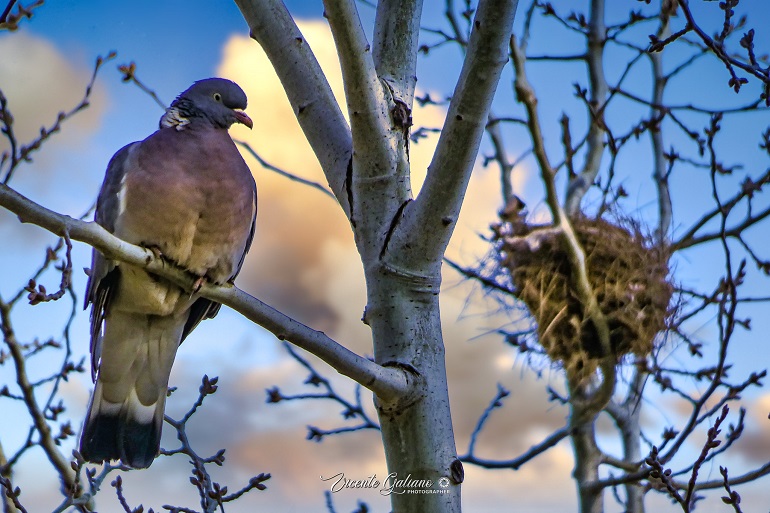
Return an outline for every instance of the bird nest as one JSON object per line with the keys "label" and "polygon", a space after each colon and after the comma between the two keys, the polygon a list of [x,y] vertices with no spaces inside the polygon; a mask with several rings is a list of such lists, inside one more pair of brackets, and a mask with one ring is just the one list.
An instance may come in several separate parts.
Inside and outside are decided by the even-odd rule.
{"label": "bird nest", "polygon": [[[609,327],[612,355],[618,360],[629,354],[644,356],[651,353],[656,335],[665,328],[673,287],[669,280],[668,253],[664,248],[654,245],[635,228],[628,229],[601,219],[573,219],[576,236],[585,253],[589,283]],[[580,382],[590,377],[596,369],[602,352],[597,330],[584,314],[583,308],[571,285],[571,266],[560,235],[557,231],[533,227],[524,223],[517,223],[513,231],[505,234],[500,232],[502,264],[510,271],[516,296],[525,303],[537,322],[539,341],[551,361],[562,365],[570,379]]]}

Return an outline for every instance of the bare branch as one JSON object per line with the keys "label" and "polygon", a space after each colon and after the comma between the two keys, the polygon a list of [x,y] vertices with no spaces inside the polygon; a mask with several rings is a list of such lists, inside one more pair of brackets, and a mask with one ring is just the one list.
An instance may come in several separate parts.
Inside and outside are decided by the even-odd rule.
{"label": "bare branch", "polygon": [[49,128],[41,127],[39,136],[27,144],[20,147],[13,130],[13,117],[9,108],[7,99],[0,90],[0,121],[3,125],[0,131],[8,140],[11,148],[10,155],[4,155],[0,160],[0,174],[3,174],[3,164],[8,163],[2,183],[7,185],[21,163],[31,161],[31,154],[40,149],[44,142],[54,134],[59,132],[63,123],[78,113],[86,109],[90,104],[90,98],[97,75],[103,65],[116,57],[116,52],[111,52],[105,57],[99,56],[96,60],[90,81],[86,86],[84,95],[80,102],[69,111],[59,113],[54,123]]}
{"label": "bare branch", "polygon": [[[749,178],[743,182],[740,189],[729,199],[723,200],[721,204],[706,213],[697,221],[680,237],[672,243],[672,249],[677,250],[684,249],[713,240],[719,239],[722,235],[721,231],[698,235],[702,228],[710,221],[723,213],[727,214],[731,211],[741,202],[751,198],[760,192],[770,181],[770,168],[755,180]],[[755,213],[749,209],[743,221],[725,229],[724,235],[728,237],[737,237],[747,229],[770,216],[770,208],[766,208]],[[770,132],[766,133],[770,136]]]}
{"label": "bare branch", "polygon": [[129,82],[134,84],[153,99],[157,105],[159,105],[162,110],[166,109],[168,105],[160,99],[155,91],[151,89],[136,77],[136,65],[133,61],[128,64],[118,66],[118,71],[123,74],[122,80],[125,84]]}
{"label": "bare branch", "polygon": [[[533,152],[538,164],[541,174],[554,175],[556,171],[551,164],[545,149],[545,145],[537,107],[538,100],[535,92],[528,80],[525,67],[526,59],[523,50],[512,35],[510,39],[510,51],[515,72],[514,88],[517,100],[524,105],[527,112],[527,123],[533,146]],[[558,208],[558,198],[555,187],[551,187],[553,180],[548,180],[544,182],[549,209],[553,204]]]}
{"label": "bare branch", "polygon": [[[280,340],[287,340],[319,357],[338,371],[360,383],[386,401],[402,396],[411,388],[408,373],[398,368],[383,367],[350,351],[321,332],[313,330],[231,285],[217,286],[206,283],[199,289],[202,296],[229,306],[249,319],[275,334]],[[49,210],[31,201],[4,185],[0,184],[0,205],[15,213],[22,222],[35,224],[61,236],[67,232],[71,238],[93,246],[107,257],[135,265],[174,282],[185,290],[192,290],[194,279],[188,273],[157,257],[150,251],[127,243],[115,237],[97,224],[81,221]]]}
{"label": "bare branch", "polygon": [[[394,167],[394,153],[388,143],[390,139],[388,129],[391,125],[388,102],[383,86],[378,77],[371,51],[362,27],[354,0],[325,0],[324,4],[336,45],[341,67],[355,151],[353,159],[353,172],[362,177],[375,177],[389,174]],[[396,44],[389,39],[381,43]],[[376,162],[381,168],[371,165]]]}
{"label": "bare branch", "polygon": [[[662,131],[659,124],[650,131],[653,151],[653,172],[658,194],[658,225],[656,233],[656,238],[659,244],[668,243],[668,234],[672,223],[673,211],[668,175]],[[656,52],[649,55],[652,63],[653,84],[652,105],[662,105],[667,79],[664,75],[663,66],[663,52]],[[657,33],[659,38],[664,38],[670,33],[669,18],[668,13],[662,11],[660,17],[660,26]],[[650,119],[662,118],[665,113],[662,109],[651,107]]]}
{"label": "bare branch", "polygon": [[411,110],[416,82],[416,67],[421,14],[423,4],[423,0],[390,0],[378,2],[374,28],[372,56],[379,78],[387,83],[393,94],[394,98],[405,104]]}
{"label": "bare branch", "polygon": [[474,269],[464,268],[457,263],[449,259],[445,258],[444,261],[452,268],[467,278],[476,280],[485,287],[491,289],[513,296],[515,295],[514,290],[503,285],[494,280],[482,275]]}
{"label": "bare branch", "polygon": [[716,439],[720,432],[719,427],[726,417],[729,409],[726,404],[722,409],[722,413],[716,418],[713,426],[708,431],[707,439],[703,446],[700,454],[694,463],[684,499],[688,506],[693,503],[694,495],[694,489],[697,479],[699,470],[711,450],[719,446],[721,442]]}
{"label": "bare branch", "polygon": [[[761,100],[756,100],[744,105],[725,109],[723,108],[712,108],[695,105],[691,103],[683,104],[666,104],[661,101],[649,100],[642,98],[619,87],[614,87],[610,90],[612,94],[618,94],[636,102],[650,107],[655,110],[662,111],[668,114],[673,111],[689,111],[699,113],[712,115],[718,113],[726,114],[735,113],[741,113],[756,110],[761,104]],[[664,84],[668,81],[668,77],[661,77]]]}
{"label": "bare branch", "polygon": [[459,458],[464,462],[474,464],[485,468],[494,469],[501,469],[506,468],[516,470],[526,463],[547,450],[556,445],[570,434],[571,429],[568,427],[563,427],[550,435],[541,442],[532,446],[524,453],[518,457],[510,460],[490,460],[479,458],[472,454],[468,454]]}
{"label": "bare branch", "polygon": [[308,370],[309,375],[304,384],[325,390],[325,392],[315,393],[306,393],[287,395],[282,393],[277,386],[267,389],[267,403],[274,404],[284,401],[307,400],[330,400],[344,407],[341,414],[344,419],[348,420],[356,418],[360,419],[360,423],[354,426],[348,426],[327,430],[312,426],[308,426],[307,440],[319,442],[326,436],[368,429],[380,430],[380,426],[367,415],[364,409],[361,397],[361,387],[357,384],[355,394],[355,404],[342,397],[335,389],[330,382],[319,373],[309,361],[301,356],[288,344],[284,341],[284,347],[295,360]]}
{"label": "bare branch", "polygon": [[[732,485],[738,485],[748,483],[770,474],[770,462],[769,462],[757,468],[746,472],[740,476],[729,478],[727,484]],[[726,484],[724,479],[722,480],[714,480],[697,483],[695,487],[698,490],[709,489],[713,489],[722,487]]]}
{"label": "bare branch", "polygon": [[[11,325],[10,314],[10,305],[0,302],[0,325],[2,329],[3,340],[7,346],[14,364],[17,384],[22,395],[24,403],[33,423],[33,429],[40,435],[37,443],[43,451],[60,478],[64,489],[74,495],[79,495],[81,491],[77,481],[77,476],[73,471],[68,460],[63,456],[58,447],[58,442],[50,427],[46,418],[46,408],[42,408],[35,395],[34,385],[30,382],[26,368],[27,364],[26,357]],[[10,469],[10,462],[6,462],[3,468],[3,474]],[[5,186],[0,183],[0,195]]]}
{"label": "bare branch", "polygon": [[388,256],[389,264],[398,267],[409,261],[429,261],[431,255],[442,255],[453,231],[487,121],[490,105],[504,65],[507,61],[505,46],[510,33],[518,0],[481,0],[473,24],[473,29],[460,77],[451,100],[445,124],[441,134],[423,186],[417,198],[403,209],[404,218],[397,226],[390,243],[394,251]]}
{"label": "bare branch", "polygon": [[494,154],[493,158],[497,163],[500,169],[501,185],[502,197],[503,205],[507,205],[514,195],[511,175],[515,165],[508,160],[505,142],[502,135],[499,124],[501,120],[495,116],[490,111],[489,121],[486,126],[486,130],[489,135],[493,145],[494,150]]}
{"label": "bare branch", "polygon": [[514,85],[519,101],[523,103],[527,109],[530,134],[532,138],[535,156],[538,162],[542,181],[546,190],[546,202],[550,210],[554,225],[564,239],[569,249],[568,254],[572,272],[572,284],[577,295],[585,309],[586,315],[594,323],[605,361],[601,365],[603,377],[603,386],[596,392],[602,392],[594,397],[603,404],[595,403],[598,408],[592,407],[593,415],[599,412],[610,398],[614,385],[615,375],[609,338],[609,330],[604,316],[599,307],[588,280],[585,256],[566,213],[559,202],[555,184],[555,172],[548,159],[545,148],[537,110],[537,98],[527,78],[525,68],[525,58],[514,37],[510,37],[510,45],[516,76]]}
{"label": "bare branch", "polygon": [[[171,450],[161,449],[161,454],[168,456],[179,454],[187,456],[192,467],[192,476],[189,481],[197,488],[202,510],[207,513],[214,513],[219,510],[224,510],[223,503],[235,500],[249,491],[255,489],[262,490],[267,489],[263,482],[270,479],[271,475],[262,473],[251,478],[248,484],[236,493],[227,495],[228,488],[214,482],[205,465],[214,464],[221,467],[225,461],[225,450],[221,449],[214,455],[210,457],[202,457],[193,449],[186,431],[188,421],[198,410],[209,395],[216,394],[218,377],[210,378],[204,374],[201,384],[198,397],[186,414],[178,420],[165,415],[163,420],[175,429],[180,445],[177,449]],[[118,486],[113,482],[121,503],[126,507],[120,491],[120,481],[116,480]],[[188,511],[184,508],[164,505],[164,509],[175,511]]]}
{"label": "bare branch", "polygon": [[604,122],[604,112],[607,99],[608,89],[603,67],[604,50],[607,36],[607,30],[605,24],[605,0],[592,0],[588,26],[587,40],[588,48],[586,61],[588,69],[590,88],[587,100],[589,126],[588,130],[586,156],[583,167],[579,174],[570,180],[565,206],[565,211],[572,216],[579,212],[581,200],[588,190],[593,184],[599,171],[604,151],[604,136],[606,129]]}
{"label": "bare branch", "polygon": [[503,401],[511,392],[498,383],[498,388],[495,396],[486,408],[480,417],[472,433],[471,434],[468,451],[468,455],[473,455],[478,437],[490,416],[493,410],[503,407]]}
{"label": "bare branch", "polygon": [[8,507],[10,513],[16,513],[17,510],[20,513],[29,513],[20,502],[19,498],[21,491],[19,487],[14,487],[10,479],[0,475],[0,493],[2,493],[4,497],[4,506]]}
{"label": "bare branch", "polygon": [[43,0],[37,0],[29,5],[24,6],[19,3],[15,13],[12,13],[13,7],[17,0],[8,0],[8,2],[2,13],[0,13],[0,30],[6,30],[13,31],[18,29],[19,23],[22,19],[30,19],[33,14],[33,10],[39,7],[43,4]]}
{"label": "bare branch", "polygon": [[[725,50],[723,44],[725,38],[728,34],[727,30],[729,25],[731,14],[731,5],[725,5],[725,29],[715,40],[699,27],[690,9],[688,0],[677,0],[687,21],[685,29],[694,31],[703,42],[725,65],[731,76],[728,85],[738,93],[742,85],[749,81],[745,78],[737,76],[735,68],[741,69],[760,79],[765,85],[765,90],[770,84],[770,70],[761,68],[753,57],[753,30],[749,31],[751,37],[743,36],[742,45],[749,50],[750,63],[744,62],[729,55]],[[766,105],[770,105],[770,97],[765,98]]]}
{"label": "bare branch", "polygon": [[8,2],[2,13],[0,15],[0,23],[5,23],[16,1],[17,0],[8,0]]}
{"label": "bare branch", "polygon": [[61,270],[61,279],[59,288],[55,293],[48,294],[46,289],[42,284],[38,285],[32,278],[24,289],[29,292],[27,297],[31,305],[35,305],[44,302],[55,301],[63,297],[66,292],[69,288],[71,284],[72,266],[72,260],[71,256],[72,244],[66,231],[62,239],[66,245],[66,261],[62,263]]}
{"label": "bare branch", "polygon": [[276,71],[305,135],[322,166],[332,190],[347,216],[350,217],[350,205],[345,187],[348,167],[352,157],[352,138],[350,130],[332,93],[330,86],[309,46],[281,0],[235,0],[249,26],[252,37],[261,45]]}
{"label": "bare branch", "polygon": [[720,466],[720,472],[723,477],[723,483],[724,487],[728,494],[728,497],[722,497],[722,501],[726,504],[732,505],[735,513],[742,513],[740,506],[740,496],[737,492],[732,490],[730,481],[728,477],[728,472],[727,468]]}
{"label": "bare branch", "polygon": [[306,185],[319,191],[333,199],[335,199],[334,195],[328,188],[317,182],[314,182],[288,172],[271,164],[266,161],[245,141],[234,141],[247,151],[264,168],[274,172],[291,180]]}

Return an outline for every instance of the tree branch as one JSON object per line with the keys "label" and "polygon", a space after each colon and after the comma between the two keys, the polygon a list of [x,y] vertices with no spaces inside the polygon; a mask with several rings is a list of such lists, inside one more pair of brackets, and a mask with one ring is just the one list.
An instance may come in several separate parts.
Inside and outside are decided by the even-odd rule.
{"label": "tree branch", "polygon": [[1,15],[0,13],[0,23],[5,23],[14,5],[16,0],[8,0],[8,2],[2,13]]}
{"label": "tree branch", "polygon": [[[324,4],[340,62],[351,126],[354,151],[353,172],[359,177],[376,177],[390,174],[394,169],[394,158],[397,153],[389,146],[390,139],[388,129],[391,125],[388,101],[384,88],[378,77],[370,47],[363,30],[354,0],[325,0]],[[396,44],[393,40],[388,39],[387,43]]]}
{"label": "tree branch", "polygon": [[360,392],[362,388],[358,384],[355,389],[355,404],[344,398],[335,390],[330,381],[321,375],[308,360],[299,355],[288,343],[284,342],[284,346],[291,356],[308,371],[309,375],[303,384],[326,390],[325,392],[315,393],[305,393],[286,395],[276,386],[266,390],[268,403],[273,404],[285,401],[302,400],[331,400],[343,406],[342,416],[346,420],[358,418],[361,422],[354,426],[345,426],[327,430],[313,426],[308,426],[308,432],[307,439],[320,442],[324,436],[367,429],[380,429],[379,425],[369,417],[363,406]]}
{"label": "tree branch", "polygon": [[252,37],[260,44],[270,60],[281,82],[300,125],[323,169],[334,194],[348,217],[350,212],[345,186],[348,166],[352,156],[352,139],[350,130],[332,93],[330,86],[309,46],[281,0],[235,0],[250,28]]}
{"label": "tree branch", "polygon": [[251,146],[251,145],[244,141],[235,141],[235,143],[244,149],[264,168],[288,179],[297,182],[315,189],[333,199],[336,199],[334,195],[328,188],[317,182],[311,181],[277,167],[263,159]]}
{"label": "tree branch", "polygon": [[494,469],[502,469],[504,468],[516,470],[535,457],[556,445],[570,434],[571,429],[567,426],[560,429],[554,432],[539,443],[532,446],[523,454],[511,460],[492,460],[480,458],[470,453],[459,458],[464,462],[474,464],[485,468]]}
{"label": "tree branch", "polygon": [[[663,133],[659,125],[650,131],[653,152],[654,166],[653,174],[658,194],[658,226],[656,232],[656,239],[659,244],[667,243],[673,215],[671,196],[670,192],[663,137]],[[667,79],[664,74],[663,63],[663,51],[649,54],[652,66],[653,83],[652,104],[657,105],[663,104],[664,91],[667,83]],[[662,10],[660,14],[660,26],[657,34],[659,38],[664,38],[670,34],[669,16],[668,12]],[[665,114],[664,110],[655,107],[651,107],[650,119],[662,119]]]}
{"label": "tree branch", "polygon": [[[281,340],[286,340],[316,355],[342,374],[349,377],[372,391],[384,401],[393,400],[407,393],[412,385],[408,373],[401,369],[381,366],[352,352],[321,332],[312,329],[289,317],[234,286],[228,285],[218,286],[207,283],[200,288],[201,295],[230,307],[274,334]],[[21,222],[34,224],[60,236],[67,233],[71,239],[84,242],[97,249],[108,258],[115,259],[140,267],[171,281],[186,290],[192,290],[194,279],[191,275],[156,256],[150,251],[118,239],[96,223],[78,220],[59,214],[31,201],[5,185],[0,184],[0,205],[17,215]]]}
{"label": "tree branch", "polygon": [[498,383],[498,389],[495,396],[480,417],[475,428],[471,434],[468,451],[468,456],[473,456],[478,437],[490,416],[493,411],[503,406],[503,400],[510,395],[510,391],[504,388],[502,385]]}
{"label": "tree branch", "polygon": [[[590,320],[595,327],[603,356],[599,363],[603,380],[599,387],[579,398],[577,393],[572,394],[571,427],[576,428],[593,419],[604,407],[611,398],[616,383],[615,358],[612,354],[609,329],[606,319],[599,306],[588,278],[585,254],[577,238],[567,214],[559,201],[555,183],[555,169],[551,166],[546,152],[537,109],[537,97],[526,75],[524,50],[517,44],[515,37],[510,37],[510,49],[515,71],[514,86],[518,101],[524,104],[527,114],[527,120],[535,155],[546,192],[546,202],[553,218],[553,224],[564,244],[571,270],[571,286],[576,296],[583,306],[585,318]],[[569,383],[573,387],[577,387],[578,383]]]}
{"label": "tree branch", "polygon": [[[215,393],[218,388],[218,377],[210,378],[204,374],[201,384],[198,397],[186,414],[180,419],[174,419],[168,415],[164,415],[164,421],[175,429],[180,446],[172,450],[161,449],[161,454],[167,456],[182,454],[187,457],[192,467],[192,476],[189,481],[197,488],[201,506],[206,513],[213,513],[224,510],[223,504],[237,499],[244,494],[254,489],[262,490],[266,489],[264,482],[270,479],[271,475],[263,473],[251,477],[248,484],[235,493],[227,495],[228,488],[213,480],[211,474],[205,466],[212,463],[221,467],[225,461],[225,449],[218,450],[213,456],[207,457],[200,456],[190,443],[187,431],[187,423],[202,405],[206,397]],[[163,509],[185,511],[185,508],[164,506]],[[120,499],[120,489],[118,493]]]}
{"label": "tree branch", "polygon": [[[23,396],[23,401],[26,406],[35,428],[40,438],[38,443],[61,479],[63,490],[73,495],[79,495],[80,491],[77,482],[77,477],[70,466],[70,462],[59,451],[57,442],[46,419],[44,410],[40,406],[34,394],[33,384],[29,382],[26,366],[26,359],[13,331],[10,327],[9,308],[2,308],[0,312],[0,323],[3,327],[3,338],[9,349],[14,364],[18,386]],[[0,199],[4,188],[8,188],[0,183]]]}
{"label": "tree branch", "polygon": [[461,73],[451,100],[445,124],[441,134],[423,186],[417,198],[404,209],[404,220],[396,227],[390,246],[398,249],[390,254],[391,259],[398,258],[399,262],[389,262],[401,266],[406,262],[440,262],[440,258],[432,257],[442,255],[452,234],[469,181],[482,136],[488,120],[488,113],[503,67],[507,61],[506,43],[510,34],[518,0],[482,0],[479,4],[473,24],[473,29]]}
{"label": "tree branch", "polygon": [[568,193],[565,202],[565,210],[570,215],[574,215],[579,212],[581,200],[588,190],[593,184],[599,171],[604,151],[604,135],[606,128],[604,121],[604,113],[608,91],[608,87],[603,68],[603,57],[607,34],[605,23],[605,0],[592,0],[588,26],[587,41],[588,48],[586,58],[588,69],[590,88],[590,95],[587,99],[589,129],[587,139],[586,159],[582,170],[576,177],[570,177]]}
{"label": "tree branch", "polygon": [[486,131],[490,137],[494,150],[494,154],[492,158],[497,162],[500,169],[500,176],[503,206],[506,206],[514,198],[514,194],[512,180],[512,174],[514,167],[514,163],[510,162],[508,158],[506,149],[498,118],[490,111],[489,120],[486,127]]}
{"label": "tree branch", "polygon": [[[536,94],[527,77],[525,65],[526,61],[524,50],[517,42],[515,37],[511,36],[509,45],[515,73],[514,88],[516,95],[517,101],[523,104],[527,112],[527,126],[533,145],[533,152],[541,174],[554,175],[556,171],[551,164],[545,149],[545,145],[537,107],[538,100]],[[559,201],[553,180],[546,180],[544,184],[546,191],[546,200],[549,205],[555,205],[559,210]]]}
{"label": "tree branch", "polygon": [[416,69],[418,41],[423,0],[384,0],[377,3],[372,55],[377,74],[391,88],[394,98],[402,102],[411,110],[413,102],[416,79]]}
{"label": "tree branch", "polygon": [[[2,179],[2,183],[7,185],[10,181],[20,163],[32,161],[30,155],[39,150],[45,141],[54,134],[59,133],[64,122],[90,106],[90,97],[99,71],[104,64],[114,59],[117,54],[110,51],[106,57],[98,56],[96,60],[90,80],[86,86],[84,95],[78,104],[67,112],[59,112],[54,122],[47,128],[42,126],[39,136],[27,144],[19,146],[13,128],[14,117],[8,107],[7,99],[0,89],[0,121],[3,125],[0,131],[9,141],[10,153],[7,160],[4,154],[0,160],[0,174],[6,174]],[[7,169],[3,169],[3,165],[7,162]]]}
{"label": "tree branch", "polygon": [[25,18],[30,19],[32,16],[34,10],[43,4],[43,0],[37,0],[25,6],[24,6],[19,3],[16,7],[16,12],[12,13],[13,7],[17,0],[8,0],[7,4],[0,16],[0,30],[7,30],[12,31],[18,29],[20,21]]}
{"label": "tree branch", "polygon": [[[537,97],[527,78],[524,66],[525,60],[523,51],[512,35],[510,42],[511,52],[516,73],[515,86],[517,97],[524,104],[527,111],[528,124],[533,143],[534,153],[538,162],[542,181],[546,191],[546,202],[550,210],[554,225],[560,232],[567,246],[567,252],[572,272],[572,285],[577,296],[583,305],[586,316],[593,322],[598,334],[603,354],[608,357],[612,354],[609,338],[609,330],[604,316],[599,307],[588,279],[585,255],[579,243],[566,213],[559,202],[555,184],[555,172],[548,159],[545,148],[537,110]],[[605,372],[610,370],[610,364],[601,364],[605,382],[612,381],[614,386],[614,369],[608,376]],[[602,396],[609,400],[611,392],[602,387]]]}
{"label": "tree branch", "polygon": [[[726,67],[731,77],[728,84],[736,93],[740,91],[741,86],[749,81],[745,78],[737,76],[734,68],[738,68],[754,76],[763,82],[765,93],[770,85],[770,70],[761,68],[753,58],[753,30],[749,31],[752,37],[746,40],[746,47],[750,49],[749,56],[753,62],[747,63],[729,55],[723,45],[725,37],[729,34],[728,30],[731,14],[726,12],[725,27],[722,34],[718,35],[716,40],[710,37],[696,22],[690,9],[688,0],[677,0],[687,22],[685,29],[674,38],[670,38],[672,41],[689,31],[694,31],[702,41]],[[671,41],[653,43],[654,51],[660,51],[664,45]],[[770,105],[770,97],[766,97],[765,101],[766,105]]]}

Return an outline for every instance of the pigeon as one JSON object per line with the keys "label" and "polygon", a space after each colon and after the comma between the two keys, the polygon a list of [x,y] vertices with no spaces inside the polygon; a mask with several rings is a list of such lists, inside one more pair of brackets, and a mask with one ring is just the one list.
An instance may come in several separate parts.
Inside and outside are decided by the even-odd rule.
{"label": "pigeon", "polygon": [[219,77],[198,81],[178,96],[162,117],[159,129],[146,139],[123,146],[110,160],[98,198],[95,216],[96,222],[121,239],[148,249],[197,277],[193,293],[135,266],[108,259],[94,249],[87,288],[86,307],[91,304],[91,342],[92,376],[95,382],[78,449],[86,461],[96,463],[117,460],[132,468],[148,468],[158,454],[171,368],[179,345],[202,320],[216,316],[221,305],[197,294],[202,282],[217,284],[232,283],[241,268],[254,235],[257,205],[256,186],[253,176],[227,131],[236,122],[252,128],[252,120],[243,112],[248,100],[239,85]]}

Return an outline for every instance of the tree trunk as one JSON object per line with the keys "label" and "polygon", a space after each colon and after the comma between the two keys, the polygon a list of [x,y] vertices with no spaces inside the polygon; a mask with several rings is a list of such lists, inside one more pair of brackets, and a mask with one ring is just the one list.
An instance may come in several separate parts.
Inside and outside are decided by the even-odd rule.
{"label": "tree trunk", "polygon": [[[622,427],[621,434],[622,439],[624,460],[628,462],[636,462],[641,460],[641,431],[639,422],[641,409],[641,405],[638,401],[635,405],[627,405],[629,408],[628,414]],[[626,493],[626,509],[625,513],[644,513],[644,495],[643,490],[639,483],[628,483],[624,486]]]}
{"label": "tree trunk", "polygon": [[[262,44],[285,88],[302,127],[323,168],[332,189],[350,221],[365,271],[368,299],[364,320],[372,329],[375,362],[383,369],[396,368],[411,382],[404,393],[376,396],[389,475],[383,486],[394,489],[390,495],[394,513],[459,512],[463,468],[456,454],[449,404],[438,296],[441,282],[441,261],[456,223],[488,117],[489,108],[507,57],[506,49],[518,0],[481,0],[476,11],[463,67],[449,106],[447,118],[423,186],[415,199],[411,191],[408,146],[415,82],[421,0],[382,0],[378,3],[373,42],[367,41],[354,0],[323,0],[326,13],[340,60],[350,124],[345,124],[327,82],[307,44],[280,0],[236,0],[250,27],[252,36]],[[372,381],[361,383],[374,391]]]}
{"label": "tree trunk", "polygon": [[575,469],[573,473],[577,486],[580,513],[603,513],[603,490],[593,485],[599,480],[599,466],[601,462],[601,454],[596,443],[595,432],[595,418],[574,428],[571,437],[575,458]]}
{"label": "tree trunk", "polygon": [[460,483],[462,479],[462,467],[456,455],[447,388],[444,348],[439,313],[438,293],[440,284],[440,274],[427,279],[401,274],[380,264],[368,272],[369,302],[365,318],[372,328],[376,362],[385,366],[393,364],[408,366],[418,382],[414,394],[400,399],[396,404],[387,405],[377,404],[389,474],[397,473],[398,479],[429,480],[419,486],[406,485],[395,490],[391,496],[393,512],[460,512]]}
{"label": "tree trunk", "polygon": [[[640,364],[638,365],[632,378],[626,398],[619,404],[610,404],[606,410],[615,421],[618,428],[623,446],[623,461],[627,464],[632,466],[641,462],[642,458],[640,421],[642,408],[642,396],[646,382],[647,374]],[[626,496],[626,508],[625,513],[644,513],[644,491],[639,482],[629,482],[624,485]]]}

